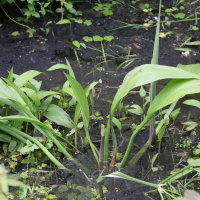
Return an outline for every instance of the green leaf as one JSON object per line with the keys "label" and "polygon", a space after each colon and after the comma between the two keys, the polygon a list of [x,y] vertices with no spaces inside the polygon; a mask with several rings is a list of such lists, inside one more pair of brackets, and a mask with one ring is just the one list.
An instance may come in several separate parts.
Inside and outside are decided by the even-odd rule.
{"label": "green leaf", "polygon": [[82,11],[77,11],[77,15],[82,15]]}
{"label": "green leaf", "polygon": [[16,147],[17,143],[15,140],[12,140],[9,145],[9,146],[8,150],[11,151]]}
{"label": "green leaf", "polygon": [[35,102],[37,106],[40,106],[41,102],[40,104],[40,100],[37,95],[37,94],[34,90],[27,88],[21,88],[22,91],[26,92],[26,93],[33,101],[34,102]]}
{"label": "green leaf", "polygon": [[186,190],[184,193],[184,198],[187,200],[200,200],[200,195],[197,191],[191,190]]}
{"label": "green leaf", "polygon": [[188,48],[175,48],[174,50],[183,51],[187,51],[192,52],[194,51]]}
{"label": "green leaf", "polygon": [[178,174],[172,178],[168,181],[170,183],[175,181],[179,179],[180,179],[193,171],[192,167],[191,169],[187,169],[182,172],[183,173]]}
{"label": "green leaf", "polygon": [[153,165],[158,155],[158,153],[154,155],[151,161],[151,164],[153,168]]}
{"label": "green leaf", "polygon": [[75,80],[75,76],[71,66],[68,60],[67,59],[66,57],[65,59],[69,69],[69,73],[71,77],[72,76]]}
{"label": "green leaf", "polygon": [[113,14],[112,10],[107,10],[102,13],[106,16],[111,15],[113,15]]}
{"label": "green leaf", "polygon": [[22,87],[26,82],[42,73],[43,72],[41,72],[34,70],[30,70],[26,72],[25,72],[16,78],[14,82],[18,87]]}
{"label": "green leaf", "polygon": [[64,24],[71,23],[68,19],[64,19],[62,20],[61,20],[55,24]]}
{"label": "green leaf", "polygon": [[87,42],[93,41],[93,38],[91,37],[86,36],[82,38],[84,39],[83,40]]}
{"label": "green leaf", "polygon": [[82,19],[74,19],[74,21],[80,24],[84,22],[83,21]]}
{"label": "green leaf", "polygon": [[194,106],[198,108],[200,108],[200,101],[193,99],[189,99],[191,100],[187,100],[182,103],[184,104]]}
{"label": "green leaf", "polygon": [[30,70],[26,72],[25,72],[16,78],[14,82],[18,87],[21,87],[27,82],[31,79],[37,76],[42,73],[43,72],[41,72],[34,70]]}
{"label": "green leaf", "polygon": [[[25,94],[16,84],[12,82],[7,79],[5,79],[6,81],[13,89],[12,91],[16,93],[21,97],[22,97],[23,101],[26,103],[26,107],[29,109],[30,109],[31,112],[33,112],[33,106],[29,99]],[[22,100],[21,102],[20,100],[19,102],[23,104]],[[15,101],[19,99],[13,99]]]}
{"label": "green leaf", "polygon": [[11,137],[8,135],[1,133],[0,134],[0,140],[1,142],[5,142],[10,143],[11,141]]}
{"label": "green leaf", "polygon": [[186,65],[178,64],[177,68],[179,68],[191,73],[198,74],[200,73],[200,64],[196,64]]}
{"label": "green leaf", "polygon": [[63,64],[58,64],[54,65],[48,69],[46,70],[48,71],[52,71],[58,69],[65,69],[69,70],[69,67],[67,65]]}
{"label": "green leaf", "polygon": [[166,125],[164,124],[157,134],[158,140],[159,141],[161,141],[163,136],[166,129]]}
{"label": "green leaf", "polygon": [[37,94],[37,95],[39,99],[40,100],[46,97],[51,95],[55,95],[60,94],[59,92],[49,91],[39,91]]}
{"label": "green leaf", "polygon": [[200,45],[200,41],[197,41],[193,42],[189,42],[183,44],[185,45]]}
{"label": "green leaf", "polygon": [[139,93],[142,98],[144,98],[146,96],[146,92],[143,87],[142,85],[140,88],[140,89]]}
{"label": "green leaf", "polygon": [[84,43],[80,43],[81,46],[85,48],[86,48],[86,45]]}
{"label": "green leaf", "polygon": [[120,100],[127,95],[130,90],[136,87],[150,83],[158,80],[170,78],[178,78],[183,79],[196,78],[200,78],[200,76],[192,73],[187,72],[184,70],[177,68],[159,65],[147,64],[136,68],[128,73],[125,77],[122,84],[119,89],[114,98],[111,108],[111,117],[112,117],[117,107]]}
{"label": "green leaf", "polygon": [[49,97],[43,101],[40,107],[42,111],[46,111],[48,107],[52,101],[52,98],[54,97],[51,96]]}
{"label": "green leaf", "polygon": [[60,91],[62,91],[66,93],[72,95],[70,96],[75,96],[73,91],[72,88],[68,87],[65,88]]}
{"label": "green leaf", "polygon": [[11,4],[11,2],[12,4],[14,0],[7,0],[7,2]]}
{"label": "green leaf", "polygon": [[91,20],[86,20],[85,19],[84,24],[88,26],[92,25],[92,24]]}
{"label": "green leaf", "polygon": [[71,13],[77,16],[78,15],[75,9],[73,7],[70,11],[70,13]]}
{"label": "green leaf", "polygon": [[20,175],[21,178],[25,179],[29,178],[28,173],[26,172],[22,172]]}
{"label": "green leaf", "polygon": [[128,180],[139,183],[145,185],[156,188],[157,190],[159,186],[159,185],[151,183],[137,179],[133,177],[127,175],[121,172],[117,172],[119,171],[112,173],[105,176],[99,176],[96,181],[98,183],[99,183],[110,177],[111,178],[120,178]]}
{"label": "green leaf", "polygon": [[99,5],[92,8],[97,11],[102,10],[103,10],[103,5],[101,4],[97,4]]}
{"label": "green leaf", "polygon": [[94,106],[94,99],[92,94],[90,93],[89,92],[90,101],[92,106]]}
{"label": "green leaf", "polygon": [[[65,11],[67,9],[63,8],[58,8],[55,10],[57,13],[61,13]],[[61,21],[63,21],[62,19]],[[70,21],[69,23],[71,23]],[[69,21],[69,20],[68,19],[68,21]],[[60,21],[59,20],[59,22],[60,22]]]}
{"label": "green leaf", "polygon": [[89,111],[89,107],[87,98],[85,94],[85,92],[82,87],[74,78],[69,75],[66,74],[66,76],[73,90],[75,96],[81,107],[82,113],[83,118],[85,123],[86,128],[88,128],[89,124],[89,118],[90,120]]}
{"label": "green leaf", "polygon": [[45,3],[44,6],[44,8],[49,7],[47,6],[51,3],[49,2],[50,3]]}
{"label": "green leaf", "polygon": [[171,80],[161,91],[156,97],[152,104],[151,105],[147,113],[148,114],[155,112],[160,109],[167,105],[168,105],[181,97],[187,94],[191,94],[198,93],[200,92],[200,88],[198,88],[200,85],[200,80],[196,79],[185,79],[187,80],[181,79],[173,79],[175,80]]}
{"label": "green leaf", "polygon": [[70,116],[61,108],[56,105],[52,104],[48,107],[48,108],[46,112],[43,113],[44,116],[48,118],[48,119],[57,123],[58,124],[62,125],[71,129],[75,128],[73,127],[75,126],[71,123],[70,118]]}
{"label": "green leaf", "polygon": [[36,18],[40,18],[40,14],[37,12],[35,12],[34,15]]}
{"label": "green leaf", "polygon": [[135,105],[129,106],[134,108],[136,109],[128,109],[129,112],[135,114],[142,114],[143,112],[142,108],[138,105],[134,104]]}
{"label": "green leaf", "polygon": [[74,45],[78,48],[80,48],[80,43],[77,41],[72,41],[73,45]]}
{"label": "green leaf", "polygon": [[196,122],[183,122],[185,123],[181,123],[187,127],[186,130],[186,131],[190,131],[193,130],[197,125],[198,127],[198,123]]}
{"label": "green leaf", "polygon": [[195,159],[197,158],[191,158],[187,160],[188,164],[192,167],[197,167],[198,166],[199,168],[200,164],[200,158]]}
{"label": "green leaf", "polygon": [[27,0],[28,3],[33,4],[34,0]]}
{"label": "green leaf", "polygon": [[46,25],[46,26],[52,23],[52,21],[49,21]]}
{"label": "green leaf", "polygon": [[175,14],[174,17],[177,18],[184,18],[185,16],[185,14],[183,13],[177,13],[179,14]]}
{"label": "green leaf", "polygon": [[121,123],[117,118],[113,117],[112,121],[117,127],[120,131],[121,132],[122,127]]}

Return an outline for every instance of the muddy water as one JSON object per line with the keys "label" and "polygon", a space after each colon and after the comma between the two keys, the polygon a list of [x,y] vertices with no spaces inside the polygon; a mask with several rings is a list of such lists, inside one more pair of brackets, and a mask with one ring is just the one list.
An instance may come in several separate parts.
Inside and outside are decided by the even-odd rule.
{"label": "muddy water", "polygon": [[[155,27],[147,29],[141,29],[127,28],[112,30],[124,25],[116,21],[117,20],[133,24],[144,24],[146,18],[156,21],[158,14],[158,1],[149,1],[154,11],[145,13],[140,8],[134,9],[130,7],[130,1],[125,1],[124,5],[113,9],[113,15],[105,17],[101,12],[97,12],[93,10],[94,4],[84,3],[76,3],[74,7],[83,11],[83,18],[87,19],[92,21],[92,26],[87,26],[82,24],[72,23],[71,32],[69,25],[55,25],[60,19],[52,15],[47,15],[45,21],[54,21],[50,26],[50,33],[46,36],[40,29],[44,23],[42,19],[34,19],[32,23],[27,23],[27,25],[37,30],[36,34],[33,38],[29,38],[25,28],[14,23],[6,18],[2,11],[0,11],[0,21],[3,25],[0,29],[0,61],[1,77],[7,77],[8,71],[13,67],[14,73],[19,74],[29,70],[37,70],[45,73],[35,78],[42,81],[42,89],[48,90],[57,86],[61,87],[66,80],[62,69],[51,72],[45,71],[56,63],[66,63],[64,58],[67,58],[73,68],[76,78],[85,87],[90,83],[101,79],[103,83],[99,86],[98,95],[98,99],[95,99],[95,110],[100,112],[104,118],[103,122],[106,122],[107,117],[111,104],[106,100],[112,100],[123,79],[127,72],[140,65],[151,63],[155,33]],[[182,55],[180,51],[173,50],[178,47],[185,41],[186,36],[192,37],[194,41],[199,39],[199,31],[188,31],[191,24],[194,25],[194,21],[189,22],[175,23],[161,26],[161,32],[173,31],[173,34],[168,35],[164,38],[160,38],[159,64],[170,66],[176,66],[180,63],[182,64],[199,63],[199,46],[191,47],[194,51],[188,58]],[[137,184],[119,180],[109,180],[105,184],[109,189],[107,195],[108,199],[148,199],[142,193],[149,190],[149,188]],[[165,172],[161,171],[149,174],[145,180],[155,183],[165,178],[174,167],[170,150],[174,148],[174,143],[171,139],[167,137],[161,148],[162,155],[158,159],[157,163],[164,166]],[[82,40],[84,36],[93,36],[95,35],[106,36],[110,35],[114,36],[113,42],[103,42],[105,52],[112,56],[107,56],[108,63],[108,67],[104,64],[96,65],[103,61],[102,53],[86,48],[80,48],[77,52],[81,64],[81,68],[77,62],[72,41],[84,42],[87,46],[92,45],[101,51],[101,46],[99,42],[95,42],[87,43]],[[142,179],[144,178],[149,169],[149,164],[148,153],[152,156],[157,152],[157,144],[150,152],[146,153],[134,167],[126,173],[130,175]],[[123,126],[122,132],[124,139],[123,144],[119,146],[118,151],[124,153],[131,134],[130,124],[135,123],[140,124],[140,117],[135,117],[131,120],[126,122]],[[145,143],[148,138],[148,127],[137,136],[134,143],[138,145],[133,147],[130,156],[130,160]],[[90,131],[93,141],[99,141],[100,137],[100,122],[96,120],[91,120],[91,127]],[[93,183],[87,182],[90,187],[94,184],[95,179],[98,175],[97,168],[89,150],[85,154],[90,157],[89,174],[93,179]],[[127,57],[128,53],[127,49],[131,49],[130,54],[137,59],[125,68],[122,67],[116,72],[117,67],[126,60],[118,57],[120,56]],[[187,119],[188,112],[190,108],[184,105],[175,125],[170,125],[180,127],[180,123]],[[142,106],[142,99],[136,95],[130,95],[123,100],[127,105],[133,103]],[[12,18],[20,14],[18,10],[12,7],[13,13],[10,12],[11,6],[5,6],[5,9]],[[174,6],[177,1],[163,1],[164,8],[169,8]],[[50,184],[63,184],[71,178],[60,179],[59,183],[52,178]],[[194,6],[186,6],[186,10],[182,11],[188,15],[194,12]],[[159,92],[167,82],[165,79],[158,83],[157,89]],[[197,109],[192,108],[192,117],[196,119],[198,113]],[[84,185],[85,182],[71,177],[77,184]],[[60,177],[64,176],[65,172],[58,171],[56,176]],[[66,199],[66,193],[59,194],[59,199]],[[19,35],[14,37],[10,34],[15,31],[19,31]],[[119,141],[119,145],[122,139],[116,128]],[[77,157],[84,162],[83,157]],[[149,90],[148,84],[144,89]],[[174,160],[178,161],[179,157]],[[161,20],[165,20],[163,16]]]}

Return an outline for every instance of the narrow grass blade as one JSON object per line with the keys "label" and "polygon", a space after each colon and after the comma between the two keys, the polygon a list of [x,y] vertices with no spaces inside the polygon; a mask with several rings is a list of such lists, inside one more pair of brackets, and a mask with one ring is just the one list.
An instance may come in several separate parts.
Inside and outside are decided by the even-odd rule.
{"label": "narrow grass blade", "polygon": [[[161,7],[162,1],[160,0],[159,9],[159,13],[157,25],[155,39],[154,48],[153,53],[152,64],[158,64],[159,48],[159,40],[160,24],[160,19]],[[155,116],[154,114],[150,121],[149,138],[150,144],[151,146],[151,143],[155,141]],[[156,95],[156,82],[152,82],[150,86],[150,104],[152,103]]]}

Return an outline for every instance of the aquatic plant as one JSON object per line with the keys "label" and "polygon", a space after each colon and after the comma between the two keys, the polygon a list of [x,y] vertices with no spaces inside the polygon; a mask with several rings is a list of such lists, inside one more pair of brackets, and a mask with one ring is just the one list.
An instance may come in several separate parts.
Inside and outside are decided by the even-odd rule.
{"label": "aquatic plant", "polygon": [[[128,93],[132,89],[139,86],[154,82],[158,80],[165,79],[172,79],[161,91],[153,100],[151,104],[143,121],[137,127],[134,131],[131,137],[125,154],[121,162],[118,167],[120,170],[124,167],[133,143],[134,139],[139,132],[155,113],[164,107],[172,103],[172,104],[167,114],[161,122],[157,131],[158,136],[160,141],[162,137],[166,127],[169,123],[169,115],[172,111],[178,100],[187,94],[199,93],[200,80],[199,69],[198,65],[180,66],[180,64],[177,68],[166,66],[157,65],[158,55],[158,41],[154,48],[153,60],[152,64],[148,64],[137,67],[133,70],[128,73],[124,79],[123,82],[115,96],[111,106],[110,115],[109,119],[107,123],[105,138],[104,143],[104,161],[108,161],[109,140],[110,136],[110,131],[112,132],[112,125],[111,121],[114,116],[115,111],[122,100]],[[113,177],[122,176],[121,174],[119,175],[117,171],[116,173],[102,177],[97,178],[97,182],[100,187],[100,191],[102,193],[100,183],[101,181],[108,177]],[[159,37],[159,24],[158,26],[156,36],[157,42]],[[167,182],[170,178],[161,182],[161,184]],[[127,174],[122,177],[127,179]],[[154,186],[159,190],[159,185]],[[160,194],[163,200],[162,192]],[[115,140],[112,133],[113,140]],[[191,167],[189,164],[187,168]],[[160,9],[161,7],[161,1],[160,3]],[[198,164],[195,166],[199,166],[199,162]],[[137,182],[139,180],[133,180]],[[146,184],[145,182],[141,184]],[[146,143],[145,146],[146,149]]]}
{"label": "aquatic plant", "polygon": [[81,113],[83,119],[85,131],[86,133],[86,138],[88,141],[95,157],[98,164],[98,157],[96,151],[96,149],[92,143],[90,138],[89,131],[88,132],[90,118],[89,111],[89,106],[87,98],[89,94],[89,91],[99,82],[94,82],[87,86],[88,87],[84,90],[82,87],[75,78],[75,76],[71,67],[67,59],[66,58],[67,65],[62,64],[53,66],[47,70],[50,71],[61,68],[69,70],[69,75],[67,74],[65,74],[68,80],[68,82],[71,87],[68,86],[62,89],[62,91],[67,93],[73,96],[77,99],[78,103],[75,110],[74,122],[75,132],[75,145],[77,145],[77,127],[79,118]]}
{"label": "aquatic plant", "polygon": [[[42,82],[34,82],[33,78],[41,73],[34,70],[28,71],[19,76],[14,75],[11,69],[7,80],[4,77],[4,82],[1,78],[0,81],[1,86],[0,93],[0,102],[7,106],[7,114],[10,107],[11,107],[18,111],[20,115],[13,115],[1,117],[1,124],[0,129],[11,135],[19,140],[25,144],[26,139],[31,141],[37,145],[56,165],[62,168],[66,168],[39,142],[39,141],[25,133],[24,133],[16,128],[9,122],[6,120],[23,121],[32,123],[34,127],[38,130],[44,135],[52,140],[68,159],[73,159],[73,158],[55,137],[61,137],[54,130],[53,128],[45,124],[40,121],[41,111],[47,116],[44,112],[48,112],[48,108],[52,108],[56,106],[54,105],[50,106],[52,98],[50,96],[45,102],[41,103],[40,100],[45,97],[50,95],[51,96],[57,94],[57,92],[49,91],[39,91]],[[69,122],[68,118],[61,113],[57,113],[57,117],[67,122],[65,125]],[[50,109],[49,112],[55,115],[55,111]],[[13,82],[13,77],[16,79]],[[32,102],[30,101],[29,96],[32,100]]]}

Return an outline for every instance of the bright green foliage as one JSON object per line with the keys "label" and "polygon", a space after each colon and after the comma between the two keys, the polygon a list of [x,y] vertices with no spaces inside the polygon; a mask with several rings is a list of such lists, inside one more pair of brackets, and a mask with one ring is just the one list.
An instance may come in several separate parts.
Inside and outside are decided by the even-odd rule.
{"label": "bright green foliage", "polygon": [[93,38],[91,37],[86,36],[82,38],[84,39],[83,40],[87,42],[92,41],[93,41]]}
{"label": "bright green foliage", "polygon": [[102,13],[106,16],[111,15],[113,15],[113,14],[112,10],[107,10]]}
{"label": "bright green foliage", "polygon": [[183,13],[179,13],[173,16],[176,18],[182,18],[182,20],[185,16],[185,14]]}
{"label": "bright green foliage", "polygon": [[112,36],[106,36],[102,39],[109,41],[111,41],[115,38]]}
{"label": "bright green foliage", "polygon": [[94,36],[93,35],[93,40],[96,41],[102,41],[104,39],[98,35]]}
{"label": "bright green foliage", "polygon": [[55,24],[66,24],[71,23],[70,20],[66,19],[62,19],[64,20],[61,20]]}

